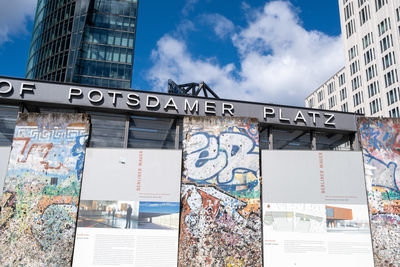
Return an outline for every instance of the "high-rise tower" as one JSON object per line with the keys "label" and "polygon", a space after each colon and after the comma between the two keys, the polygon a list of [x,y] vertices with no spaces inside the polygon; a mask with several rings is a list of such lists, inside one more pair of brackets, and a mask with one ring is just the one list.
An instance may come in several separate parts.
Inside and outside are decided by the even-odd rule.
{"label": "high-rise tower", "polygon": [[34,25],[26,72],[26,78],[44,80],[78,83],[82,84],[118,88],[130,88],[132,77],[134,51],[137,17],[138,0],[38,0]]}
{"label": "high-rise tower", "polygon": [[342,69],[306,98],[306,106],[315,108],[346,111],[363,113],[368,116],[400,117],[400,84],[399,80],[400,62],[400,1],[396,0],[338,0],[341,20],[342,38],[344,42],[345,56],[345,67]]}

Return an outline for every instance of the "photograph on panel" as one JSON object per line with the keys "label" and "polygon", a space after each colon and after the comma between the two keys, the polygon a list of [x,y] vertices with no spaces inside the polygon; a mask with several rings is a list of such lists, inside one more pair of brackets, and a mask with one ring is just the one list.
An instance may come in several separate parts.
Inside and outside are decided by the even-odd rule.
{"label": "photograph on panel", "polygon": [[369,225],[368,210],[365,205],[352,205],[334,204],[326,205],[326,216],[327,232],[352,232],[369,233]]}
{"label": "photograph on panel", "polygon": [[264,209],[264,223],[266,231],[292,232],[307,233],[319,233],[326,232],[326,216],[325,205],[319,204],[286,203],[267,203]]}
{"label": "photograph on panel", "polygon": [[109,228],[132,229],[138,229],[139,202],[135,201],[117,201],[113,200],[109,201],[101,200],[81,200],[79,208],[78,223],[78,227],[101,228]]}
{"label": "photograph on panel", "polygon": [[141,201],[139,204],[139,220],[138,229],[171,229],[178,230],[179,224],[179,214],[180,202],[149,202]]}

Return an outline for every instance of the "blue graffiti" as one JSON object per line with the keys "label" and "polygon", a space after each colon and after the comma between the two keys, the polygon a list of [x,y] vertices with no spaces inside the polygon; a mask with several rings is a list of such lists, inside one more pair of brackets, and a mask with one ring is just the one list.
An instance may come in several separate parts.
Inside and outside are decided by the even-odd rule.
{"label": "blue graffiti", "polygon": [[80,135],[82,136],[77,136],[75,139],[75,143],[71,150],[72,156],[77,157],[76,166],[76,168],[75,168],[78,181],[79,181],[81,177],[81,173],[83,169],[84,164],[85,146],[86,141],[88,137],[87,135]]}
{"label": "blue graffiti", "polygon": [[236,177],[238,174],[243,176],[252,175],[258,177],[259,164],[258,163],[259,147],[255,140],[252,139],[246,131],[223,131],[218,136],[203,132],[199,132],[191,135],[186,144],[186,153],[184,156],[186,165],[186,178],[201,184],[207,184],[215,182],[231,192],[237,185],[247,185],[247,188],[255,188],[258,184],[258,180],[254,181],[246,181],[246,178],[241,179]]}
{"label": "blue graffiti", "polygon": [[[364,149],[364,155],[367,160],[367,164],[375,165],[374,162],[378,163],[378,167],[380,165],[385,168],[385,171],[389,172],[389,175],[392,176],[391,182],[393,182],[393,184],[389,185],[374,183],[371,185],[375,186],[384,187],[388,189],[394,190],[398,192],[399,192],[399,188],[397,184],[396,173],[398,166],[396,162],[391,161],[387,163],[375,157],[366,149]],[[375,177],[374,181],[375,179],[379,181],[379,177]]]}
{"label": "blue graffiti", "polygon": [[368,140],[368,146],[374,148],[378,150],[391,148],[393,146],[395,139],[392,133],[389,132],[381,133],[379,129],[383,128],[385,126],[381,123],[377,123],[377,128],[372,127],[369,120],[368,122],[362,124],[360,128],[360,132],[362,140],[363,139]]}

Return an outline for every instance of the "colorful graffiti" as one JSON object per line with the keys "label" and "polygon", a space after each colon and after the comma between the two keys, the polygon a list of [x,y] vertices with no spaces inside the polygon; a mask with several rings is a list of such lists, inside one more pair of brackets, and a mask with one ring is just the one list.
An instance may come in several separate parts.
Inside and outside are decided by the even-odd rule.
{"label": "colorful graffiti", "polygon": [[400,160],[400,120],[396,119],[374,119],[360,118],[358,122],[361,142],[363,151],[367,191],[368,195],[374,255],[375,266],[398,266],[400,259],[400,174],[399,168]]}
{"label": "colorful graffiti", "polygon": [[89,131],[89,123],[87,115],[79,114],[50,114],[24,113],[19,115],[16,125],[10,158],[1,201],[0,234],[0,266],[67,266],[71,264],[77,212],[80,190],[80,180],[83,166],[85,147]]}
{"label": "colorful graffiti", "polygon": [[184,170],[182,179],[181,198],[182,207],[181,212],[179,250],[179,266],[262,266],[262,245],[260,205],[259,148],[258,121],[244,118],[236,119],[231,118],[185,117],[184,122],[184,141],[183,145],[184,159]]}

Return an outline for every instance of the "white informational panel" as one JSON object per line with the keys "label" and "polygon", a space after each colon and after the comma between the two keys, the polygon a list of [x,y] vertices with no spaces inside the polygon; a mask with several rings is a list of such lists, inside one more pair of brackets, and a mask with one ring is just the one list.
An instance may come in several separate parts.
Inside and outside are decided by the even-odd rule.
{"label": "white informational panel", "polygon": [[262,150],[263,203],[264,267],[282,266],[290,266],[302,267],[353,266],[373,267],[373,260],[366,194],[364,178],[362,156],[361,152],[340,151],[272,151]]}
{"label": "white informational panel", "polygon": [[79,208],[77,233],[75,243],[73,262],[73,267],[102,266],[177,266],[180,195],[181,165],[182,150],[149,150],[127,149],[87,149],[86,151],[81,197]]}
{"label": "white informational panel", "polygon": [[11,147],[4,147],[0,146],[0,197],[1,197],[3,190],[4,180],[6,175],[8,164]]}

